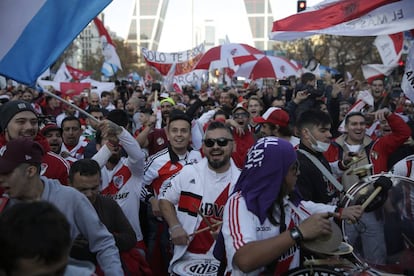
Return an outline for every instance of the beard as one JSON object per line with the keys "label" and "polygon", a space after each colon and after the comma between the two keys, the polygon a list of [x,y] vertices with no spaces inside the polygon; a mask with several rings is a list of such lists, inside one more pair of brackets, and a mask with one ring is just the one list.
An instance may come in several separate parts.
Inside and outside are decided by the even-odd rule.
{"label": "beard", "polygon": [[228,162],[229,161],[225,159],[214,161],[216,160],[212,160],[208,159],[208,164],[214,169],[219,169],[225,166]]}

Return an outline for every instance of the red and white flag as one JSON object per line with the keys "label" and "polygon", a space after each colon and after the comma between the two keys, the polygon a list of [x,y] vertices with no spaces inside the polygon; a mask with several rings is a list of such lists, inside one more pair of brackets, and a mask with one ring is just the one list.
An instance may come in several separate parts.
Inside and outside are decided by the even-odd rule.
{"label": "red and white flag", "polygon": [[102,73],[107,76],[111,76],[115,74],[118,69],[122,70],[121,63],[119,57],[116,52],[114,44],[111,38],[103,24],[102,21],[95,17],[94,22],[97,28],[101,39],[102,49],[105,60],[105,62],[102,68]]}
{"label": "red and white flag", "polygon": [[413,4],[412,0],[372,0],[368,1],[354,0],[328,0],[309,8],[305,11],[274,22],[270,37],[273,40],[293,40],[317,34],[324,34],[348,36],[375,36],[392,34],[412,29],[414,25],[414,13],[410,12],[413,8]]}
{"label": "red and white flag", "polygon": [[85,71],[72,67],[68,65],[66,65],[67,69],[75,81],[76,80],[81,80],[86,78],[92,74],[94,72],[92,71]]}
{"label": "red and white flag", "polygon": [[366,80],[370,83],[374,80],[378,78],[382,78],[391,74],[394,69],[398,66],[398,64],[392,65],[394,66],[389,66],[381,64],[367,64],[361,66],[363,75]]}
{"label": "red and white flag", "polygon": [[407,57],[405,65],[405,71],[402,79],[401,88],[406,96],[413,102],[414,102],[414,46],[411,46],[409,51]]}
{"label": "red and white flag", "polygon": [[389,35],[383,35],[379,36],[375,39],[374,43],[381,57],[383,64],[388,66],[397,64],[401,57],[402,52],[404,44],[404,34],[401,32]]}

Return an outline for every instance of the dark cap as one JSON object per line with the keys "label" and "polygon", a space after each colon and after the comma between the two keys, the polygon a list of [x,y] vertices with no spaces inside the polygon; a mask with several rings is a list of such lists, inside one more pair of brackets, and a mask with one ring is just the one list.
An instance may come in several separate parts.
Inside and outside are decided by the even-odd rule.
{"label": "dark cap", "polygon": [[187,121],[190,125],[191,127],[191,120],[189,116],[184,112],[178,109],[172,109],[169,115],[169,123],[170,123],[176,120],[182,120]]}
{"label": "dark cap", "polygon": [[37,115],[30,103],[24,101],[18,100],[14,100],[16,101],[10,101],[1,106],[0,113],[0,126],[2,130],[6,129],[8,124],[13,117],[18,113],[25,111],[30,111]]}
{"label": "dark cap", "polygon": [[18,166],[23,163],[37,164],[41,164],[42,158],[44,152],[42,146],[36,142],[30,139],[22,138],[18,138],[10,141],[1,149],[0,154],[0,174],[4,175],[10,173]]}

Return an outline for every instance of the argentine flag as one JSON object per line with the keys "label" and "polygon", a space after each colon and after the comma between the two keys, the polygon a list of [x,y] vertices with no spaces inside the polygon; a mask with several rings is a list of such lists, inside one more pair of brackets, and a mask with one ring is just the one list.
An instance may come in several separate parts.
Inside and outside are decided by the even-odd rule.
{"label": "argentine flag", "polygon": [[108,5],[113,0],[8,0],[0,0],[0,7],[1,14],[0,19],[0,74],[24,84],[34,85],[38,77],[47,69],[51,66],[79,33],[86,27],[88,23]]}

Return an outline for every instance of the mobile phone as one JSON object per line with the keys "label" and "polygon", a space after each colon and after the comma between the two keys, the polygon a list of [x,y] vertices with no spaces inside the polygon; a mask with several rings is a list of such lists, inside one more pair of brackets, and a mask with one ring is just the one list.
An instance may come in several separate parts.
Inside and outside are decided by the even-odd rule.
{"label": "mobile phone", "polygon": [[290,80],[282,80],[284,79],[278,81],[280,85],[285,86],[290,86]]}
{"label": "mobile phone", "polygon": [[334,76],[335,82],[336,82],[341,79],[343,80],[341,81],[345,81],[344,76],[341,74],[335,74]]}

